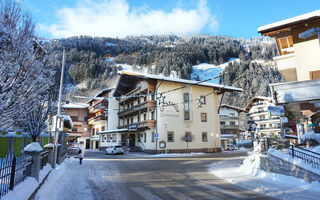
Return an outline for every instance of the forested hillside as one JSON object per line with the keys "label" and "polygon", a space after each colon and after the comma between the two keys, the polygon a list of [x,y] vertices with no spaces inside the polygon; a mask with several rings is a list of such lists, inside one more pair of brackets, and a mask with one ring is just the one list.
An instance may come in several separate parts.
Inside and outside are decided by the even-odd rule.
{"label": "forested hillside", "polygon": [[[61,66],[62,51],[63,47],[66,49],[66,78],[67,91],[73,95],[80,94],[92,95],[92,91],[96,91],[113,85],[117,75],[117,71],[121,69],[121,64],[127,64],[132,65],[134,69],[156,74],[161,74],[168,76],[172,70],[177,71],[180,78],[190,79],[190,75],[192,72],[192,66],[202,63],[207,63],[217,65],[227,62],[231,58],[239,58],[242,62],[237,62],[229,65],[224,71],[225,75],[221,81],[226,84],[243,88],[248,91],[240,95],[234,94],[225,96],[225,102],[239,106],[253,95],[268,95],[269,89],[260,89],[261,84],[266,85],[271,82],[277,82],[281,80],[281,76],[273,67],[263,66],[251,61],[258,60],[271,60],[276,54],[276,48],[274,43],[268,38],[256,38],[247,40],[229,37],[219,36],[202,36],[195,36],[182,37],[174,36],[151,36],[129,37],[123,39],[90,37],[86,36],[55,40],[43,43],[44,47],[53,58],[53,64],[57,67]],[[236,78],[244,74],[249,76],[239,79]],[[241,101],[234,100],[234,97],[241,99]]]}

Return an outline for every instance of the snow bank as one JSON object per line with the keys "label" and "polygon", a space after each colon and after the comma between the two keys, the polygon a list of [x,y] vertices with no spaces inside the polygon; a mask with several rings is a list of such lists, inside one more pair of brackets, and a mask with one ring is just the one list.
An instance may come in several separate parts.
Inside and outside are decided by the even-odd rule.
{"label": "snow bank", "polygon": [[24,148],[24,151],[29,152],[41,152],[43,150],[39,143],[38,142],[34,142],[29,144]]}
{"label": "snow bank", "polygon": [[50,164],[48,164],[40,171],[39,178],[39,182],[34,178],[33,177],[29,177],[25,180],[14,187],[14,190],[6,194],[2,199],[3,200],[27,200],[32,194],[43,180],[47,174],[51,171],[52,168],[51,168]]}
{"label": "snow bank", "polygon": [[269,154],[276,157],[284,160],[292,164],[296,165],[305,169],[312,172],[320,175],[320,169],[317,169],[308,164],[304,161],[298,158],[292,158],[292,156],[291,156],[284,151],[280,151],[273,148],[269,148],[268,153]]}
{"label": "snow bank", "polygon": [[55,146],[51,143],[44,145],[44,148],[53,148]]}
{"label": "snow bank", "polygon": [[264,171],[260,169],[260,158],[262,155],[254,151],[252,154],[244,159],[241,165],[242,158],[235,158],[222,161],[210,165],[210,171],[215,175],[231,183],[236,184],[241,187],[247,189],[262,193],[269,196],[280,199],[288,199],[292,200],[299,199],[316,199],[320,196],[320,192],[318,189],[320,186],[320,182],[315,182],[309,183],[301,179],[293,177],[275,173],[269,173]]}
{"label": "snow bank", "polygon": [[308,148],[307,149],[309,150],[320,154],[320,145],[316,146]]}
{"label": "snow bank", "polygon": [[57,165],[56,168],[56,169],[51,170],[51,172],[47,179],[42,186],[38,191],[34,199],[37,200],[48,199],[53,200],[58,199],[62,199],[58,197],[57,198],[57,194],[52,192],[52,188],[58,187],[62,184],[58,182],[64,174],[65,175],[69,163],[74,162],[75,158],[70,157],[70,158],[65,159],[65,160],[61,165]]}
{"label": "snow bank", "polygon": [[301,136],[301,138],[304,142],[306,140],[310,140],[312,139],[318,142],[319,144],[320,142],[320,133],[315,133],[314,131],[311,131],[307,132]]}

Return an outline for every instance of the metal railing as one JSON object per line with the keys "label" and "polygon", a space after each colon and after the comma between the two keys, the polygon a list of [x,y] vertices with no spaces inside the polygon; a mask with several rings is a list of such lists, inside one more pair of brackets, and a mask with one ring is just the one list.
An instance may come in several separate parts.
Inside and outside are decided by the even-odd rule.
{"label": "metal railing", "polygon": [[292,156],[293,158],[296,157],[303,160],[306,163],[310,165],[314,168],[320,169],[320,154],[317,153],[309,150],[298,147],[294,147],[292,144],[289,149],[288,147],[287,150],[288,154]]}
{"label": "metal railing", "polygon": [[31,170],[32,158],[33,157],[24,155],[20,157],[16,157],[12,154],[7,154],[4,158],[0,158],[0,198],[4,196],[6,194],[11,190],[13,190],[14,186],[22,181],[26,178],[27,170]]}

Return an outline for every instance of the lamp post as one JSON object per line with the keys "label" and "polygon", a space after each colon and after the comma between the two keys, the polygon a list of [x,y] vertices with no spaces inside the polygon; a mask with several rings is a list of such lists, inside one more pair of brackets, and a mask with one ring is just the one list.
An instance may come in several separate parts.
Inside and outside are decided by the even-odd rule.
{"label": "lamp post", "polygon": [[61,99],[62,95],[63,77],[64,73],[65,57],[65,49],[63,49],[62,66],[60,81],[59,93],[58,100],[58,109],[55,121],[55,127],[54,131],[55,135],[54,140],[54,157],[53,168],[57,167],[56,166],[57,160],[57,150],[58,136],[57,131],[59,131],[58,128],[58,121],[59,123],[59,129],[61,126],[61,119],[62,121],[61,112]]}
{"label": "lamp post", "polygon": [[163,122],[165,130],[164,132],[165,132],[166,143],[165,150],[166,155],[168,153],[167,150],[167,144],[168,146],[167,142],[168,144],[168,139],[167,128],[168,122]]}

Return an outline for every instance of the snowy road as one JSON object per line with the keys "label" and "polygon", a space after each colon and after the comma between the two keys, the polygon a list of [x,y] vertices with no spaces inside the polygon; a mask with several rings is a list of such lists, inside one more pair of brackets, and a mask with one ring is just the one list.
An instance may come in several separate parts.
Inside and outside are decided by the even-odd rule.
{"label": "snowy road", "polygon": [[227,153],[202,155],[192,157],[170,158],[158,158],[146,157],[145,154],[135,154],[111,156],[100,152],[87,152],[83,165],[79,165],[76,161],[68,163],[66,171],[60,178],[58,182],[49,186],[44,185],[43,188],[51,187],[50,192],[44,192],[41,188],[35,199],[69,200],[80,199],[93,200],[114,199],[121,200],[129,199],[162,200],[176,199],[180,200],[205,199],[271,199],[252,191],[248,191],[220,179],[208,172],[208,165],[222,160],[228,157],[234,156],[234,154]]}

